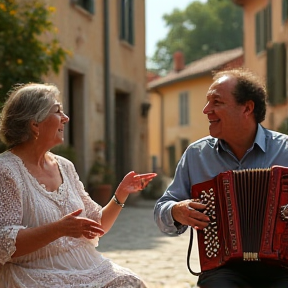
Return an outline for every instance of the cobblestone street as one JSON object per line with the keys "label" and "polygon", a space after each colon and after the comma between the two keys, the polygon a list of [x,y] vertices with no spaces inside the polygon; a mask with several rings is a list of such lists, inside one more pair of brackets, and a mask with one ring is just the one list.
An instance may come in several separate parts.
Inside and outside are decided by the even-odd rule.
{"label": "cobblestone street", "polygon": [[[140,200],[133,206],[126,206],[121,213],[111,230],[100,240],[98,249],[104,256],[109,258],[119,265],[129,268],[138,274],[146,283],[149,288],[186,288],[195,287],[197,278],[190,273],[186,265],[187,251],[189,243],[190,233],[188,229],[183,235],[175,237],[170,237],[160,232],[153,219],[153,209],[155,201],[147,200]],[[193,270],[199,272],[198,255],[195,241],[193,248],[190,262]]]}

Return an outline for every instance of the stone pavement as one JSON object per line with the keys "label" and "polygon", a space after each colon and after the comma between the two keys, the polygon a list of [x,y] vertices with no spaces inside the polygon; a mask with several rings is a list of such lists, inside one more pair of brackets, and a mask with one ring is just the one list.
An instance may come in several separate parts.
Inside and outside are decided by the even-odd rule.
{"label": "stone pavement", "polygon": [[[187,288],[196,287],[197,278],[190,273],[186,265],[187,252],[190,236],[190,229],[180,236],[170,237],[160,232],[153,219],[153,209],[155,202],[154,200],[144,200],[141,198],[132,205],[126,206],[122,211],[111,230],[100,239],[98,249],[105,257],[110,258],[114,262],[124,267],[129,268],[141,277],[146,283],[148,288]],[[191,268],[197,272],[199,271],[197,242],[194,242],[190,263]]]}

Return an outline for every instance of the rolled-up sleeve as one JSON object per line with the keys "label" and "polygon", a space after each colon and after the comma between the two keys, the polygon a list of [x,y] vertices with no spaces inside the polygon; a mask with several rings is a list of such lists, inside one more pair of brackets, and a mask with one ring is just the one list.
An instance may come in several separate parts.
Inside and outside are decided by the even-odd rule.
{"label": "rolled-up sleeve", "polygon": [[187,226],[179,224],[180,225],[176,225],[171,212],[173,207],[177,202],[185,200],[191,198],[190,196],[191,182],[189,176],[189,170],[186,159],[186,153],[184,153],[177,166],[174,178],[173,180],[166,190],[163,195],[156,203],[154,210],[154,219],[157,225],[162,232],[170,236],[176,236],[186,231]]}
{"label": "rolled-up sleeve", "polygon": [[21,197],[20,192],[14,180],[13,179],[13,175],[9,169],[2,168],[0,171],[0,229],[0,264],[4,265],[5,263],[10,261],[12,256],[16,250],[15,244],[17,235],[20,229],[24,229],[27,228],[22,225],[22,219],[23,211]]}

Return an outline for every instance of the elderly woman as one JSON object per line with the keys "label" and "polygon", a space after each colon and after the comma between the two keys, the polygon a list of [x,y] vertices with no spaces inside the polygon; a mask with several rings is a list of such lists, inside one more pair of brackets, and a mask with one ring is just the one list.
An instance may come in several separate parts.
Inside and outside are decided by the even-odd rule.
{"label": "elderly woman", "polygon": [[116,190],[113,199],[103,208],[93,201],[85,191],[72,163],[66,159],[49,152],[52,147],[63,142],[63,133],[65,124],[69,121],[68,116],[64,114],[58,98],[59,92],[55,86],[46,84],[36,84],[32,83],[20,86],[12,90],[3,108],[1,119],[0,133],[1,139],[9,149],[0,155],[0,287],[14,288],[27,287],[32,288],[51,287],[55,288],[110,287],[145,287],[144,283],[130,270],[120,267],[104,257],[95,249],[98,237],[109,231],[120,212],[125,201],[129,194],[143,189],[156,173],[138,174],[131,172],[126,175]]}

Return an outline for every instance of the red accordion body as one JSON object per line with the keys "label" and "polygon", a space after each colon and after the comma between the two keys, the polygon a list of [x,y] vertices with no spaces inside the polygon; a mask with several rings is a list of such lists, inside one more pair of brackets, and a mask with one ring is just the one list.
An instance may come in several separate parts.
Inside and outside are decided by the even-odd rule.
{"label": "red accordion body", "polygon": [[198,238],[199,254],[201,269],[203,271],[209,270],[220,266],[230,261],[238,260],[251,261],[272,261],[277,260],[280,265],[288,265],[288,167],[274,166],[272,168],[260,169],[231,170],[220,174],[211,180],[206,182],[200,183],[192,186],[192,198],[200,199],[200,202],[206,204],[205,214],[209,216],[211,220],[208,227],[203,230],[197,230]]}

